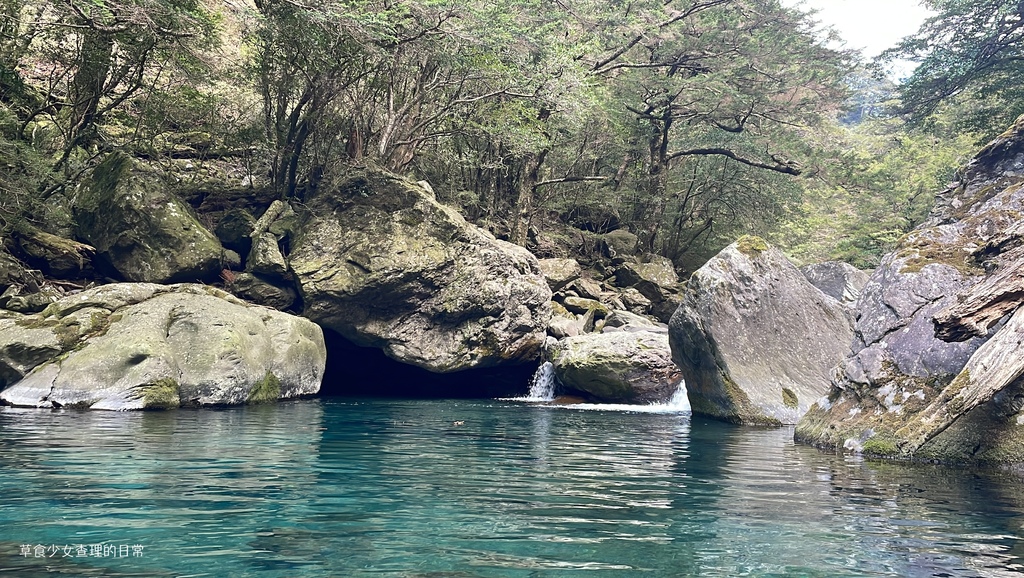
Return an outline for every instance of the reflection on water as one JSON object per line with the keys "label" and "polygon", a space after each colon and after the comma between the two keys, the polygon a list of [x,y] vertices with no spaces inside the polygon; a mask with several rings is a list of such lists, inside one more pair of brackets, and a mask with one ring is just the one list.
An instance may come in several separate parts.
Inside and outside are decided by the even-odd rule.
{"label": "reflection on water", "polygon": [[[1019,477],[873,462],[822,454],[792,443],[792,431],[742,428],[671,413],[588,411],[496,401],[309,400],[230,410],[124,414],[0,410],[0,447],[5,468],[0,480],[0,573],[143,576],[454,576],[493,577],[562,576],[1016,576],[1022,573],[1024,508]],[[21,555],[21,546],[89,544],[144,545],[143,556],[131,557]]]}

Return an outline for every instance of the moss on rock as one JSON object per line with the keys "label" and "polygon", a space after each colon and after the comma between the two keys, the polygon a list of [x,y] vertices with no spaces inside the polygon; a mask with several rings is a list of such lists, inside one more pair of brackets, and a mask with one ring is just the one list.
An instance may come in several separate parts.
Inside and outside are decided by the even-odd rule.
{"label": "moss on rock", "polygon": [[783,404],[787,407],[794,408],[798,408],[798,398],[795,392],[788,388],[782,388],[782,396]]}
{"label": "moss on rock", "polygon": [[769,248],[768,243],[763,239],[759,237],[750,235],[745,235],[736,240],[736,248],[742,253],[750,258],[755,258],[765,251]]}
{"label": "moss on rock", "polygon": [[162,378],[151,384],[142,387],[143,408],[148,409],[172,409],[180,406],[180,402],[179,385],[177,381],[171,378]]}
{"label": "moss on rock", "polygon": [[268,372],[263,379],[256,383],[250,391],[247,401],[250,404],[256,404],[276,401],[280,398],[281,392],[281,385],[280,381],[272,372]]}

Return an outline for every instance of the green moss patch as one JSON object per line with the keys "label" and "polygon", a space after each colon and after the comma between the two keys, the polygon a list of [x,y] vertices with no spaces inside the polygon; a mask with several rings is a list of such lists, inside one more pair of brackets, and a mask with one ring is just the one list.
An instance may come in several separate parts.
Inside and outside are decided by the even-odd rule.
{"label": "green moss patch", "polygon": [[782,397],[783,403],[786,407],[793,408],[797,408],[799,404],[797,395],[794,391],[788,388],[782,388]]}
{"label": "green moss patch", "polygon": [[249,394],[247,401],[250,404],[255,404],[273,402],[279,400],[281,393],[281,384],[278,378],[272,372],[268,372],[265,377],[254,385]]}
{"label": "green moss patch", "polygon": [[145,409],[172,409],[180,406],[179,385],[177,381],[171,378],[163,378],[151,384],[142,387],[142,391],[143,405]]}
{"label": "green moss patch", "polygon": [[763,252],[769,249],[769,245],[765,240],[759,237],[750,235],[744,235],[737,240],[736,244],[739,251],[750,258],[756,258]]}
{"label": "green moss patch", "polygon": [[891,458],[895,457],[899,454],[899,450],[894,438],[888,435],[883,434],[879,434],[866,441],[863,445],[863,453],[871,456]]}

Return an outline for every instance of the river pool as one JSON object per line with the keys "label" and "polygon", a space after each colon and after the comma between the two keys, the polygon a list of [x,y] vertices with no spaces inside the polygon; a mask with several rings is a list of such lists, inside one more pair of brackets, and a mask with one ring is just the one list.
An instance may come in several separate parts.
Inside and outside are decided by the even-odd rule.
{"label": "river pool", "polygon": [[583,409],[498,400],[430,400],[323,398],[235,409],[124,413],[0,409],[0,574],[91,576],[357,576],[446,577],[908,576],[921,577],[1016,576],[1024,572],[1024,483],[1018,475],[866,461],[852,456],[829,455],[792,443],[792,430],[737,427],[691,416],[686,412]]}

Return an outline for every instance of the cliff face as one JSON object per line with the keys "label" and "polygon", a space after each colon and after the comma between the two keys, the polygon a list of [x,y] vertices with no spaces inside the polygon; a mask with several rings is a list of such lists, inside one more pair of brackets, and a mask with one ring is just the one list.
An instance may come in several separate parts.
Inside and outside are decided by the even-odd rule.
{"label": "cliff face", "polygon": [[896,458],[998,464],[1024,464],[1024,356],[1020,355],[1024,318],[1017,308],[1024,299],[1024,283],[1021,279],[1024,243],[1024,117],[980,152],[961,172],[957,182],[939,195],[930,218],[907,236],[873,273],[855,305],[856,321],[852,354],[836,369],[829,394],[812,407],[797,426],[796,440],[828,448],[844,447],[869,454]]}

